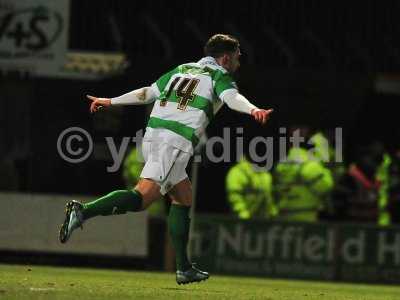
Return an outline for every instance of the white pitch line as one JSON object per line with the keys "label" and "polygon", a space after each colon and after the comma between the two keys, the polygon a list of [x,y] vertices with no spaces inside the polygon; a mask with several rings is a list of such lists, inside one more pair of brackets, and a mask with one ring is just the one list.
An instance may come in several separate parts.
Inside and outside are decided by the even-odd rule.
{"label": "white pitch line", "polygon": [[30,287],[30,291],[52,291],[56,289],[54,288],[38,288]]}

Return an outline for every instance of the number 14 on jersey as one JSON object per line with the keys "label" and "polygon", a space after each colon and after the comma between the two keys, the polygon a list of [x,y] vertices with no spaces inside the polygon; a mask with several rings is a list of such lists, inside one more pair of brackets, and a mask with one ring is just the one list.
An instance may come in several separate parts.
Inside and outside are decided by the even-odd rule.
{"label": "number 14 on jersey", "polygon": [[193,79],[178,77],[176,77],[172,82],[165,96],[165,98],[160,101],[160,106],[165,106],[175,87],[179,83],[179,84],[176,90],[176,95],[178,104],[177,108],[180,110],[185,110],[189,102],[194,100],[195,96],[194,92],[200,81],[199,79]]}

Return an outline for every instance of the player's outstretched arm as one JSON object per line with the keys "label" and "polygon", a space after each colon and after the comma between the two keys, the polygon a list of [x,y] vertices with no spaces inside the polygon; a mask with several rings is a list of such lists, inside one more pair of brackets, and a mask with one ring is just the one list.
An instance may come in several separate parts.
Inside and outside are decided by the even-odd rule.
{"label": "player's outstretched arm", "polygon": [[251,103],[242,95],[235,89],[225,91],[221,96],[222,101],[226,103],[228,107],[236,111],[248,114],[252,116],[255,120],[263,125],[269,120],[270,116],[274,109],[260,109]]}
{"label": "player's outstretched arm", "polygon": [[90,108],[90,112],[92,113],[96,112],[100,109],[105,107],[123,105],[138,105],[147,104],[153,102],[157,97],[156,93],[152,87],[144,87],[139,89],[132,91],[121,96],[113,98],[101,98],[88,95],[87,94],[87,98],[91,101]]}
{"label": "player's outstretched arm", "polygon": [[251,110],[251,115],[255,120],[263,125],[269,120],[270,116],[273,111],[273,109],[269,109],[265,110],[266,109],[260,109],[256,108]]}

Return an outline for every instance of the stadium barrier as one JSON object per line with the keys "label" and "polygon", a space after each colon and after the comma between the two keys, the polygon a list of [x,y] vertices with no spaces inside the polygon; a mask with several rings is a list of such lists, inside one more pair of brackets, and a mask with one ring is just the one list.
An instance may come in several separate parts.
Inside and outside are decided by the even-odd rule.
{"label": "stadium barrier", "polygon": [[400,283],[400,228],[381,228],[373,226],[350,224],[337,224],[323,223],[315,224],[256,221],[244,221],[222,217],[205,217],[197,216],[191,247],[194,261],[210,272],[232,274],[287,278],[373,282]]}
{"label": "stadium barrier", "polygon": [[[131,258],[136,257],[146,258],[148,254],[148,220],[146,212],[137,213],[133,219],[130,214],[108,217],[101,217],[101,221],[90,220],[84,224],[84,231],[77,229],[68,243],[62,245],[58,239],[58,233],[60,226],[64,219],[64,207],[66,202],[75,198],[66,195],[23,194],[17,193],[0,193],[0,202],[3,208],[0,212],[0,251],[27,252],[35,252],[55,254],[105,255]],[[87,202],[91,198],[80,196],[76,198]]]}

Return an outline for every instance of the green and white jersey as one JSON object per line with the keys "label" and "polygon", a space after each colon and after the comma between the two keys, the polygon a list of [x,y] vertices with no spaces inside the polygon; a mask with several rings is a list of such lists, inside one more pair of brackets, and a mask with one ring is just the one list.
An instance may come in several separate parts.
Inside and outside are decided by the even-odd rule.
{"label": "green and white jersey", "polygon": [[169,144],[183,151],[192,153],[201,136],[205,131],[206,127],[223,104],[222,100],[224,92],[237,88],[232,76],[211,57],[206,57],[195,63],[189,63],[181,65],[160,77],[152,86],[157,96],[148,122],[144,139]]}

